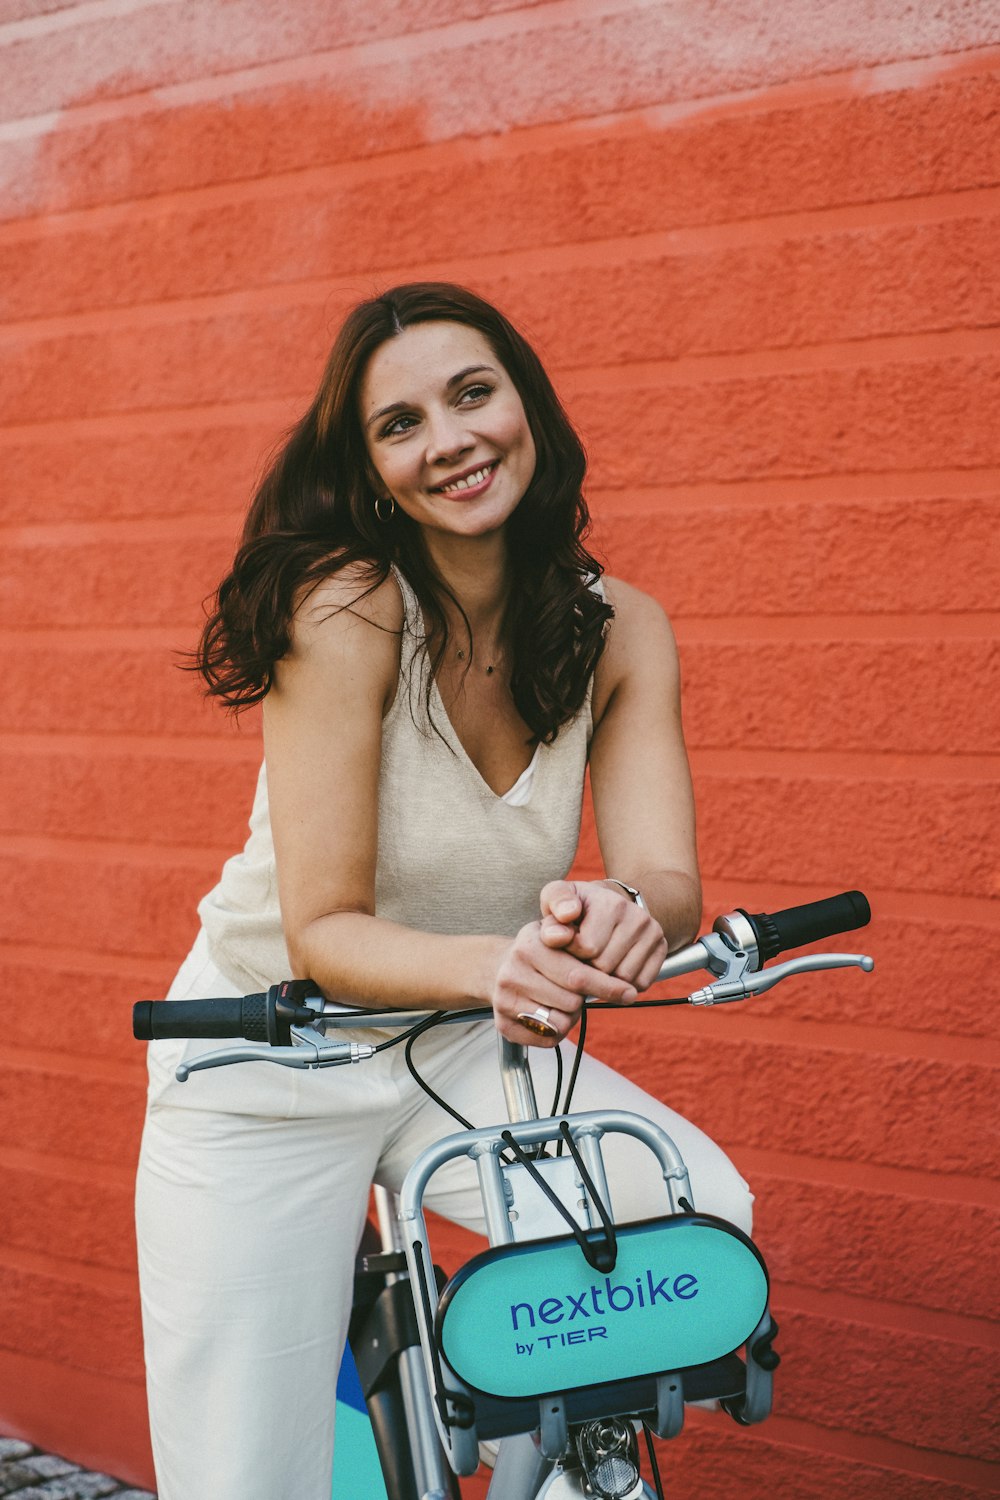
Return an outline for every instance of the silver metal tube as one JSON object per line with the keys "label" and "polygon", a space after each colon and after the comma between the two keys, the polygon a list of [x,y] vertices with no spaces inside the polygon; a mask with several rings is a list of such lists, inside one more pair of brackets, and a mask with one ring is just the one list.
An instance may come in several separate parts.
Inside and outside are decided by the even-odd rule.
{"label": "silver metal tube", "polygon": [[[401,1351],[398,1365],[401,1396],[405,1415],[406,1431],[411,1450],[418,1493],[423,1497],[447,1495],[448,1469],[439,1441],[430,1392],[424,1370],[423,1355],[420,1347],[414,1346]],[[398,1200],[394,1192],[376,1185],[373,1191],[377,1219],[383,1250],[389,1252],[403,1250],[403,1240],[398,1220]],[[385,1277],[388,1285],[402,1279],[398,1274],[390,1273]]]}
{"label": "silver metal tube", "polygon": [[523,1500],[527,1497],[536,1495],[540,1486],[552,1470],[553,1464],[542,1456],[530,1434],[522,1434],[501,1440],[493,1476],[488,1489],[488,1500]]}
{"label": "silver metal tube", "polygon": [[[585,1166],[605,1207],[611,1212],[611,1204],[610,1193],[600,1146],[600,1139],[603,1132],[598,1129],[581,1131],[575,1137],[575,1141]],[[591,1205],[590,1218],[592,1224],[598,1223],[599,1217],[593,1205]]]}
{"label": "silver metal tube", "polygon": [[398,1224],[398,1200],[395,1194],[383,1187],[374,1185],[373,1192],[379,1231],[384,1251],[390,1252],[402,1249],[403,1243]]}
{"label": "silver metal tube", "polygon": [[[656,1125],[635,1114],[616,1110],[601,1110],[573,1114],[574,1135],[589,1126],[633,1136],[647,1145],[658,1159],[665,1179],[678,1181],[682,1193],[690,1191],[687,1170],[679,1151],[672,1139]],[[400,1219],[405,1224],[419,1215],[425,1184],[436,1170],[447,1161],[462,1155],[471,1155],[477,1145],[499,1142],[500,1132],[495,1125],[446,1137],[422,1151],[406,1175],[400,1192]],[[509,1128],[515,1140],[522,1145],[557,1139],[559,1135],[559,1119],[546,1119],[511,1124]]]}
{"label": "silver metal tube", "polygon": [[471,1152],[476,1164],[488,1238],[491,1246],[512,1242],[515,1238],[508,1212],[508,1205],[504,1190],[502,1173],[497,1150],[480,1145]]}
{"label": "silver metal tube", "polygon": [[501,1077],[509,1118],[513,1123],[539,1119],[537,1104],[528,1059],[527,1046],[512,1043],[498,1033],[499,1053]]}
{"label": "silver metal tube", "polygon": [[439,1442],[430,1393],[424,1370],[423,1356],[419,1347],[415,1346],[401,1351],[399,1362],[399,1379],[406,1420],[407,1434],[412,1453],[417,1491],[422,1496],[429,1494],[447,1494],[448,1470]]}

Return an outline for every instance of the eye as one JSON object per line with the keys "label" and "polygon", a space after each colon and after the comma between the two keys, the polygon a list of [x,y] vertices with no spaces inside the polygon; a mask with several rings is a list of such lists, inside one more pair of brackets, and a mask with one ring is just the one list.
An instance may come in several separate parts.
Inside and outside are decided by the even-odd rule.
{"label": "eye", "polygon": [[491,385],[480,382],[465,388],[460,395],[460,402],[467,404],[476,404],[488,398],[493,392],[495,388]]}
{"label": "eye", "polygon": [[417,418],[411,414],[404,413],[391,418],[380,431],[379,436],[384,439],[405,434],[416,424]]}

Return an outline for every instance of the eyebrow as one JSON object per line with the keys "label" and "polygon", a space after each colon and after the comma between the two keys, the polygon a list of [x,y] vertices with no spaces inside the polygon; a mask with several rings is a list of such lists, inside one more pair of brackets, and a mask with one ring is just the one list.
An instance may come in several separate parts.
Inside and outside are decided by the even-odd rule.
{"label": "eyebrow", "polygon": [[[450,377],[446,384],[446,389],[450,391],[471,375],[485,372],[497,375],[497,369],[487,364],[477,364],[465,367]],[[366,421],[366,430],[381,419],[398,412],[408,410],[412,403],[396,402],[380,409],[373,413]]]}

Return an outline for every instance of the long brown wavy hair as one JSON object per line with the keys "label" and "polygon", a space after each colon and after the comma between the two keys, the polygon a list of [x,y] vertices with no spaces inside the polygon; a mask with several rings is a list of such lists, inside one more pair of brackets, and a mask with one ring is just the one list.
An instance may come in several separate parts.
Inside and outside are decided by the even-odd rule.
{"label": "long brown wavy hair", "polygon": [[395,288],[354,307],[338,334],[314,400],[276,455],[252,500],[234,563],[211,602],[201,642],[189,665],[203,675],[209,693],[237,712],[263,700],[272,684],[275,666],[289,650],[293,613],[309,589],[347,565],[364,565],[365,593],[377,587],[395,564],[411,584],[422,606],[435,667],[448,646],[449,634],[442,598],[458,603],[432,563],[419,528],[398,506],[388,525],[375,519],[375,477],[365,445],[359,405],[360,383],[373,352],[411,325],[440,320],[460,323],[481,332],[512,379],[523,404],[536,449],[536,470],[506,529],[512,583],[502,631],[510,657],[512,697],[533,738],[548,743],[583,704],[612,609],[590,586],[603,569],[584,547],[590,519],[582,491],[586,462],[584,451],[534,350],[500,312],[467,289],[447,283],[414,283]]}

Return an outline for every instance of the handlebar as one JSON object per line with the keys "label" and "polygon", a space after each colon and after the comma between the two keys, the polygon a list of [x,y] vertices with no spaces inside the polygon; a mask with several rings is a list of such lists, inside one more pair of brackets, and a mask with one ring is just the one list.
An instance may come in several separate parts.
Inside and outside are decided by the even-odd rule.
{"label": "handlebar", "polygon": [[[460,1012],[382,1012],[328,1003],[311,979],[284,980],[263,992],[237,997],[183,1001],[142,1001],[133,1006],[133,1035],[140,1040],[171,1038],[242,1038],[253,1043],[268,1042],[272,1052],[233,1048],[217,1054],[218,1063],[261,1058],[299,1067],[320,1067],[361,1060],[376,1050],[366,1044],[324,1042],[326,1027],[414,1026],[433,1020],[464,1021],[491,1014],[489,1008]],[[792,973],[852,965],[870,971],[874,961],[864,955],[824,954],[804,956],[762,972],[764,963],[781,951],[866,925],[872,914],[863,893],[852,891],[771,914],[749,914],[741,908],[716,920],[713,931],[667,957],[658,977],[661,981],[698,970],[709,970],[714,982],[681,999],[636,1003],[712,1005],[746,998],[769,989]],[[203,1058],[191,1066],[214,1066],[214,1059]]]}
{"label": "handlebar", "polygon": [[789,908],[770,915],[763,913],[752,915],[739,909],[753,928],[762,964],[786,949],[801,947],[835,935],[866,926],[871,918],[871,909],[866,897],[855,889],[839,895]]}
{"label": "handlebar", "polygon": [[268,991],[237,997],[208,998],[185,1001],[142,1001],[133,1005],[133,1035],[140,1040],[176,1038],[222,1038],[241,1037],[247,1041],[267,1042],[274,1046],[291,1044],[291,1026],[316,1021],[316,1011],[305,1004],[306,1000],[323,998],[312,980],[284,980],[270,987]]}

